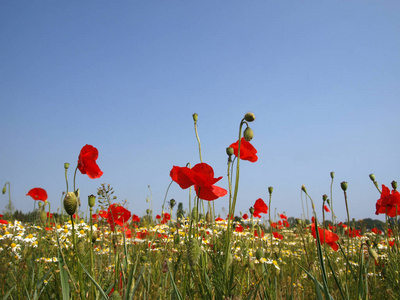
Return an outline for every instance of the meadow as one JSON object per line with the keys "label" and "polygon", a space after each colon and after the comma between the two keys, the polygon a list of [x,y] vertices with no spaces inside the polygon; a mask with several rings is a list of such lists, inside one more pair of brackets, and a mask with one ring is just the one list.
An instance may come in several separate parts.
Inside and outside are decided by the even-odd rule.
{"label": "meadow", "polygon": [[[166,192],[161,215],[154,216],[150,209],[141,217],[133,214],[113,196],[113,187],[104,183],[93,195],[83,196],[75,185],[75,177],[80,173],[93,179],[101,177],[103,173],[97,163],[98,151],[93,145],[85,145],[80,152],[71,185],[68,180],[69,163],[64,164],[66,187],[62,197],[64,209],[52,215],[46,191],[36,186],[26,193],[39,206],[29,223],[4,217],[0,218],[0,294],[3,299],[392,299],[400,299],[399,271],[400,267],[398,215],[400,197],[395,180],[391,184],[391,189],[378,183],[374,175],[370,174],[371,183],[377,188],[376,214],[385,214],[386,221],[381,228],[369,228],[352,220],[347,209],[346,222],[337,223],[332,207],[333,196],[323,195],[322,200],[314,201],[309,195],[305,185],[301,187],[305,201],[310,204],[312,220],[289,218],[285,215],[271,216],[271,202],[273,198],[273,187],[268,188],[269,200],[257,199],[246,214],[237,215],[235,209],[239,187],[240,160],[257,161],[257,150],[250,144],[254,134],[249,125],[256,120],[253,113],[247,113],[239,123],[238,140],[227,148],[228,191],[215,184],[223,177],[215,177],[212,167],[202,161],[200,141],[197,130],[198,115],[193,115],[195,133],[198,141],[200,162],[192,166],[171,166],[171,184],[177,184],[188,192],[188,203],[176,203]],[[228,216],[216,215],[213,201],[226,195],[229,202]],[[334,201],[344,201],[347,207],[347,182],[340,182],[344,196]],[[79,203],[87,200],[90,211],[88,215],[79,212]],[[11,188],[8,182],[3,189],[3,195]],[[317,218],[317,210],[323,212],[322,221]],[[331,172],[331,190],[335,178]]]}

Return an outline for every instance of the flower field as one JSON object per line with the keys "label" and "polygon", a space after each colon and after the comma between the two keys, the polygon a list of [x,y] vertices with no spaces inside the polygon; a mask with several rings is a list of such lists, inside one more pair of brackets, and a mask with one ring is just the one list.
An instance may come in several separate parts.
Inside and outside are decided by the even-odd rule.
{"label": "flower field", "polygon": [[[199,164],[171,167],[171,184],[177,184],[188,192],[189,198],[186,211],[172,199],[163,203],[160,215],[154,216],[150,209],[144,216],[136,216],[121,203],[114,202],[112,187],[102,184],[96,195],[82,196],[75,184],[77,171],[92,178],[100,178],[103,173],[97,163],[98,149],[86,144],[79,155],[72,185],[68,180],[69,163],[65,164],[66,189],[63,195],[64,210],[59,213],[51,213],[46,191],[38,186],[26,193],[40,206],[29,223],[0,217],[0,294],[3,299],[389,299],[400,299],[398,208],[400,200],[396,182],[392,182],[392,191],[384,185],[380,188],[373,173],[370,177],[377,190],[376,214],[386,214],[386,222],[382,228],[367,228],[352,220],[347,209],[347,222],[336,223],[332,209],[332,198],[324,195],[318,205],[308,194],[306,187],[302,186],[302,193],[312,206],[312,220],[288,218],[285,214],[271,216],[272,187],[268,188],[269,200],[257,199],[246,214],[240,215],[235,213],[240,172],[240,161],[246,160],[253,163],[257,161],[257,151],[250,142],[254,135],[248,123],[255,121],[255,115],[248,112],[240,122],[238,140],[227,148],[229,190],[216,185],[222,178],[215,175],[212,167],[202,161],[200,140],[197,131],[198,114],[193,115],[196,136],[199,142]],[[228,216],[220,216],[214,211],[213,201],[226,195],[230,204]],[[79,202],[87,200],[91,212],[87,215],[79,213]],[[342,181],[343,198],[347,206],[347,183]],[[323,211],[323,220],[317,220],[316,209]]]}

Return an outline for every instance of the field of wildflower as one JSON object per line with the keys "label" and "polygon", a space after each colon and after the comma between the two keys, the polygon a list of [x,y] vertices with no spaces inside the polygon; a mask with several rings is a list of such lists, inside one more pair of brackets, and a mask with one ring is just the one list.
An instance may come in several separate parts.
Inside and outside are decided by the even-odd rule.
{"label": "field of wildflower", "polygon": [[[227,156],[228,191],[216,185],[222,177],[215,177],[213,167],[202,161],[200,141],[197,130],[198,114],[193,115],[194,127],[199,146],[199,164],[170,167],[171,184],[177,184],[188,192],[187,212],[173,199],[167,201],[168,189],[161,210],[163,214],[154,216],[150,209],[141,217],[132,214],[122,203],[116,203],[111,185],[103,184],[93,195],[83,196],[75,185],[75,177],[80,173],[93,179],[101,177],[103,173],[97,163],[98,151],[93,145],[85,145],[80,152],[71,185],[68,180],[69,163],[64,164],[66,185],[62,198],[64,206],[62,212],[52,214],[46,191],[38,186],[26,192],[39,205],[29,222],[22,222],[16,219],[0,216],[0,294],[3,299],[376,299],[400,299],[398,208],[400,197],[395,180],[391,184],[392,191],[384,185],[379,186],[374,175],[369,176],[377,191],[376,214],[386,214],[386,221],[381,228],[363,226],[350,219],[347,209],[347,222],[337,223],[333,213],[332,196],[322,195],[322,204],[316,205],[303,185],[300,190],[314,212],[311,220],[290,218],[280,213],[278,221],[273,222],[269,208],[273,199],[273,187],[268,187],[269,199],[257,199],[247,213],[237,216],[235,209],[238,194],[241,160],[257,162],[257,151],[252,145],[253,132],[249,124],[255,120],[254,113],[247,113],[240,122],[238,140],[226,148]],[[212,201],[227,195],[229,203],[228,217],[217,217]],[[87,200],[90,211],[89,217],[79,214],[79,202]],[[347,204],[347,182],[342,182],[343,200]],[[322,220],[317,219],[316,210],[324,212]],[[11,188],[7,182],[3,189],[3,195]],[[332,217],[325,219],[325,213]]]}

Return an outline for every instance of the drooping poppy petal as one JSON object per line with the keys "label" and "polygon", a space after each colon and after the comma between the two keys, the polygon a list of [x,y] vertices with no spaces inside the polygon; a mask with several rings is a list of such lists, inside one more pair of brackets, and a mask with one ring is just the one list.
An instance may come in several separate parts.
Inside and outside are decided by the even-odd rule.
{"label": "drooping poppy petal", "polygon": [[326,212],[330,212],[330,208],[329,210],[328,206],[324,205],[324,209]]}
{"label": "drooping poppy petal", "polygon": [[268,207],[264,201],[260,198],[258,199],[257,199],[254,205],[254,211],[253,216],[256,217],[261,218],[260,212],[261,213],[268,213]]}
{"label": "drooping poppy petal", "polygon": [[1,219],[0,220],[0,224],[2,224],[7,225],[8,223],[8,221]]}
{"label": "drooping poppy petal", "polygon": [[204,186],[202,187],[196,184],[195,189],[197,196],[201,199],[208,201],[212,201],[224,196],[227,194],[227,190],[224,189],[220,187],[214,185],[210,186]]}
{"label": "drooping poppy petal", "polygon": [[[335,251],[337,251],[339,248],[338,244],[336,243],[339,239],[339,236],[336,234],[328,230],[324,229],[318,227],[318,228],[319,237],[321,244],[326,243]],[[316,239],[316,236],[315,223],[312,223],[311,226],[311,231],[314,238]]]}
{"label": "drooping poppy petal", "polygon": [[273,236],[278,239],[282,240],[283,238],[283,237],[280,233],[276,232],[273,232]]}
{"label": "drooping poppy petal", "polygon": [[98,157],[98,150],[94,147],[90,145],[86,144],[81,150],[78,161],[78,168],[82,174],[87,174],[91,179],[95,179],[101,177],[103,174],[96,162],[96,161]]}
{"label": "drooping poppy petal", "polygon": [[[245,160],[247,160],[251,162],[256,162],[258,159],[257,155],[257,151],[251,143],[247,141],[242,136],[241,140],[240,151],[240,159]],[[238,153],[239,143],[239,139],[238,141],[230,145],[230,147],[234,149],[234,154],[237,158]]]}
{"label": "drooping poppy petal", "polygon": [[46,201],[48,198],[47,191],[41,188],[32,188],[26,195],[26,196],[30,196],[35,200]]}

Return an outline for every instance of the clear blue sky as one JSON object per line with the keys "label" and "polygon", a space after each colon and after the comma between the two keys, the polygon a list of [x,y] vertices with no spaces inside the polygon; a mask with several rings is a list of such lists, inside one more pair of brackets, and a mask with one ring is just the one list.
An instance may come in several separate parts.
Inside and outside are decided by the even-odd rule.
{"label": "clear blue sky", "polygon": [[[367,176],[373,172],[381,185],[399,179],[400,39],[400,1],[357,1],[22,1],[0,1],[0,95],[1,113],[0,184],[10,180],[15,208],[26,212],[33,209],[33,200],[25,195],[33,186],[47,189],[53,212],[59,207],[61,194],[65,189],[64,162],[71,163],[69,179],[71,185],[80,149],[87,143],[99,149],[98,163],[104,174],[100,179],[92,180],[78,173],[77,182],[85,206],[88,194],[95,194],[101,183],[111,183],[119,200],[128,199],[131,212],[141,216],[149,206],[145,201],[152,191],[154,213],[159,213],[170,180],[169,173],[173,165],[183,166],[189,162],[193,165],[199,162],[198,147],[193,128],[192,113],[199,113],[198,128],[202,144],[203,160],[214,168],[216,176],[225,176],[218,184],[227,189],[225,148],[237,140],[239,122],[246,112],[253,111],[257,119],[252,125],[255,135],[252,143],[258,150],[259,159],[255,164],[243,161],[237,210],[245,213],[258,197],[268,201],[267,186],[274,186],[272,209],[300,218],[301,208],[300,188],[303,183],[316,203],[321,204],[323,194],[329,194],[331,170],[336,173],[334,188],[334,208],[340,220],[345,220],[346,216],[340,181],[347,181],[350,213],[353,218],[375,218],[375,204],[379,194]],[[166,199],[172,198],[188,207],[188,190],[182,191],[177,184],[173,184]],[[218,211],[228,207],[228,197],[214,201]],[[0,212],[4,208],[9,198],[0,194]]]}

